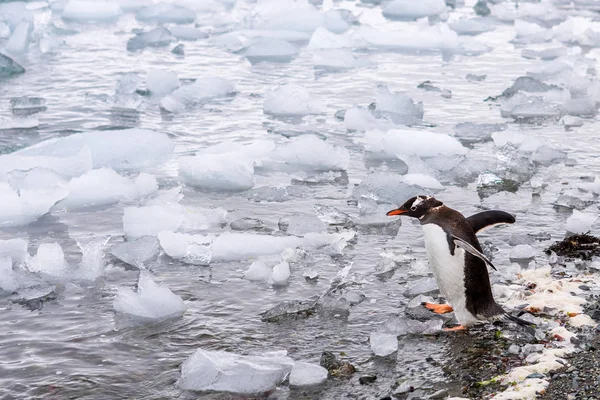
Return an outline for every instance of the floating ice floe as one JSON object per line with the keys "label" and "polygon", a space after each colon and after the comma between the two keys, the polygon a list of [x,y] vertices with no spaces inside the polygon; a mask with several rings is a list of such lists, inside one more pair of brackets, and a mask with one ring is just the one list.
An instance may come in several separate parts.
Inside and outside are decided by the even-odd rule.
{"label": "floating ice floe", "polygon": [[33,189],[27,188],[22,189],[17,192],[7,182],[0,182],[0,196],[3,200],[0,209],[0,227],[13,227],[26,225],[36,220],[47,213],[54,204],[66,196],[66,192],[62,190],[51,187]]}
{"label": "floating ice floe", "polygon": [[[417,195],[430,194],[431,190],[418,185],[411,184],[404,182],[404,176],[389,172],[378,172],[367,175],[354,189],[351,196],[356,199],[364,197],[373,199],[379,203],[392,204],[401,204],[408,199]],[[433,181],[428,177],[420,182],[428,183]]]}
{"label": "floating ice floe", "polygon": [[272,153],[268,155],[266,160],[262,163],[265,168],[274,168],[280,170],[303,170],[318,171],[345,170],[348,168],[350,155],[347,149],[343,147],[334,145],[320,139],[313,135],[303,135],[292,139],[288,144],[277,147]]}
{"label": "floating ice floe", "polygon": [[278,224],[280,230],[292,235],[301,236],[313,232],[320,233],[325,232],[326,226],[320,219],[315,216],[303,215],[298,214],[281,218]]}
{"label": "floating ice floe", "polygon": [[235,87],[231,82],[221,78],[215,77],[205,77],[197,79],[193,84],[183,86],[161,100],[160,104],[162,108],[170,112],[175,113],[183,111],[186,107],[190,107],[207,103],[216,99],[226,97],[235,93]]}
{"label": "floating ice floe", "polygon": [[35,272],[54,277],[61,277],[66,276],[69,269],[69,266],[65,259],[62,247],[57,243],[41,243],[38,247],[36,255],[27,260],[27,266],[30,271]]}
{"label": "floating ice floe", "polygon": [[182,207],[178,204],[161,205],[157,205],[142,207],[128,207],[124,209],[123,224],[123,230],[128,239],[133,240],[143,236],[155,236],[164,231],[175,231],[183,222]]}
{"label": "floating ice floe", "polygon": [[255,356],[251,355],[245,356],[223,351],[214,351],[199,349],[182,364],[181,377],[177,383],[180,388],[185,390],[206,391],[222,391],[247,395],[264,393],[272,389],[284,381],[293,368],[294,361],[286,356],[286,352],[263,353]]}
{"label": "floating ice floe", "polygon": [[11,261],[15,263],[21,263],[25,261],[29,255],[27,250],[28,244],[26,240],[20,239],[9,239],[7,240],[0,240],[0,257],[10,257]]}
{"label": "floating ice floe", "polygon": [[383,357],[387,356],[394,353],[398,350],[398,340],[397,335],[393,334],[375,332],[371,334],[369,340],[371,349],[375,355]]}
{"label": "floating ice floe", "polygon": [[311,100],[308,90],[302,86],[295,84],[286,84],[278,87],[266,95],[263,107],[265,113],[278,116],[298,116],[315,113],[319,111]]}
{"label": "floating ice floe", "polygon": [[[79,154],[85,146],[91,151],[93,168],[109,167],[118,170],[137,170],[149,167],[153,167],[167,160],[173,151],[173,144],[166,134],[143,129],[135,129],[96,131],[87,132],[75,134],[65,137],[47,140],[14,153],[8,156],[37,157],[70,157]],[[0,164],[4,156],[0,156]]]}
{"label": "floating ice floe", "polygon": [[25,69],[17,62],[7,55],[0,52],[0,77],[7,77],[18,74],[24,73]]}
{"label": "floating ice floe", "polygon": [[141,9],[136,12],[136,19],[143,22],[161,24],[169,23],[184,24],[193,23],[196,18],[196,13],[192,10],[174,4],[156,3],[158,4],[153,4]]}
{"label": "floating ice floe", "polygon": [[415,20],[420,18],[437,16],[446,12],[446,3],[442,0],[426,0],[416,3],[410,0],[394,0],[386,5],[383,11],[383,15],[387,18],[394,20]]}
{"label": "floating ice floe", "polygon": [[145,271],[140,271],[139,280],[137,286],[137,293],[128,288],[119,288],[116,295],[113,303],[113,307],[116,313],[126,317],[128,321],[134,324],[152,322],[182,316],[187,307],[181,297],[174,294],[168,287],[159,285],[155,282],[150,274]]}
{"label": "floating ice floe", "polygon": [[289,377],[289,382],[290,386],[311,386],[318,385],[326,381],[328,376],[328,371],[319,365],[301,362],[295,362]]}
{"label": "floating ice floe", "polygon": [[496,26],[495,22],[491,19],[487,18],[478,18],[468,19],[464,18],[449,24],[450,29],[451,29],[460,35],[477,35],[494,30]]}
{"label": "floating ice floe", "polygon": [[375,48],[413,53],[414,52],[431,52],[448,51],[453,52],[462,51],[464,44],[459,39],[457,34],[445,25],[440,25],[419,30],[407,29],[401,31],[380,31],[368,26],[362,26],[355,31],[352,36],[355,48]]}
{"label": "floating ice floe", "polygon": [[39,122],[38,118],[34,116],[28,117],[6,118],[0,118],[0,131],[3,130],[29,129],[35,128],[39,126]]}
{"label": "floating ice floe", "polygon": [[141,50],[147,47],[166,47],[176,39],[171,34],[169,30],[163,27],[158,27],[146,32],[139,32],[132,38],[127,41],[126,47],[128,51],[136,51]]}
{"label": "floating ice floe", "polygon": [[209,37],[209,35],[203,31],[196,28],[176,26],[173,26],[169,28],[172,35],[176,38],[180,40],[190,41],[194,41],[202,39],[205,39]]}
{"label": "floating ice floe", "polygon": [[251,189],[254,185],[254,164],[250,161],[232,159],[226,155],[204,154],[193,157],[184,157],[180,159],[179,166],[179,173],[184,183],[199,189],[217,191],[241,191]]}
{"label": "floating ice floe", "polygon": [[386,85],[379,85],[376,90],[374,115],[379,118],[383,117],[391,121],[395,124],[408,125],[413,125],[422,122],[424,113],[422,103],[416,103],[404,92],[395,93],[390,91]]}
{"label": "floating ice floe", "polygon": [[175,72],[171,71],[163,70],[155,68],[151,68],[148,72],[146,80],[147,87],[151,94],[157,96],[161,97],[170,93],[179,88],[179,80],[178,76]]}
{"label": "floating ice floe", "polygon": [[293,44],[285,40],[265,38],[252,41],[248,46],[236,52],[244,56],[253,64],[263,62],[276,62],[285,63],[290,61],[299,54],[299,49]]}
{"label": "floating ice floe", "polygon": [[3,50],[9,54],[18,55],[26,52],[29,44],[30,38],[30,34],[32,30],[32,26],[29,22],[23,21],[19,23],[12,33],[9,39],[5,45]]}
{"label": "floating ice floe", "polygon": [[139,268],[140,267],[149,260],[158,255],[159,249],[159,242],[157,238],[152,236],[143,236],[135,240],[123,242],[112,247],[110,251],[111,254],[118,259],[128,264]]}
{"label": "floating ice floe", "polygon": [[334,253],[340,254],[346,246],[348,241],[354,236],[354,232],[345,232],[341,233],[330,234],[322,233],[308,233],[301,238],[294,236],[275,236],[261,235],[246,233],[223,233],[214,240],[212,248],[212,259],[215,261],[241,261],[250,259],[258,256],[279,254],[288,248],[293,248],[300,247],[308,249],[317,249],[324,248]]}
{"label": "floating ice floe", "polygon": [[78,176],[92,169],[92,160],[91,153],[88,147],[84,146],[81,150],[72,156],[63,157],[43,156],[22,156],[16,153],[0,155],[0,181],[9,181],[9,174],[13,171],[27,171],[39,168],[48,171],[52,171],[62,177],[67,178]]}
{"label": "floating ice floe", "polygon": [[187,264],[206,266],[210,264],[211,258],[211,248],[210,244],[214,240],[214,236],[194,235],[180,233],[176,233],[168,231],[163,231],[158,234],[158,238],[161,246],[166,254]]}
{"label": "floating ice floe", "polygon": [[62,19],[75,22],[112,22],[117,20],[123,12],[117,3],[106,1],[76,0],[69,0],[62,11]]}
{"label": "floating ice floe", "polygon": [[567,232],[578,234],[584,234],[589,232],[593,224],[599,216],[595,215],[581,212],[577,210],[573,210],[573,214],[567,219],[566,224],[566,228]]}
{"label": "floating ice floe", "polygon": [[342,49],[349,48],[353,47],[353,41],[349,36],[336,34],[324,28],[319,27],[321,28],[317,28],[310,38],[307,48],[310,50],[337,49]]}
{"label": "floating ice floe", "polygon": [[441,155],[445,155],[449,156],[466,154],[469,151],[464,147],[454,138],[448,135],[418,130],[406,130],[396,129],[385,132],[379,130],[367,131],[365,135],[365,148],[368,152],[377,153],[388,159],[394,159],[399,154],[416,155],[420,157],[435,157]]}
{"label": "floating ice floe", "polygon": [[321,50],[313,51],[313,64],[316,71],[330,72],[347,70],[368,65],[370,63],[357,60],[350,50],[342,49],[330,49],[328,50]]}

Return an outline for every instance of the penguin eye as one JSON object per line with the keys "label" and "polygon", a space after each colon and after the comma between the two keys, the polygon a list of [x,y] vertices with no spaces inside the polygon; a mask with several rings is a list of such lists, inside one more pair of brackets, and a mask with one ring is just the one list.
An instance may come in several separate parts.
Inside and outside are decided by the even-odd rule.
{"label": "penguin eye", "polygon": [[412,205],[410,209],[412,210],[410,211],[416,211],[417,210],[417,206]]}

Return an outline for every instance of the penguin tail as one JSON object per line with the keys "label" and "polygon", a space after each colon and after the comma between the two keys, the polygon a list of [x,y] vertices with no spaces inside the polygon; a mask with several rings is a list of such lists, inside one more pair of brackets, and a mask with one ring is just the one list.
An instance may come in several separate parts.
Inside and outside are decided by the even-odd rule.
{"label": "penguin tail", "polygon": [[535,324],[524,320],[520,318],[507,313],[505,313],[499,318],[502,320],[513,322],[525,328],[529,333],[534,334],[537,327]]}

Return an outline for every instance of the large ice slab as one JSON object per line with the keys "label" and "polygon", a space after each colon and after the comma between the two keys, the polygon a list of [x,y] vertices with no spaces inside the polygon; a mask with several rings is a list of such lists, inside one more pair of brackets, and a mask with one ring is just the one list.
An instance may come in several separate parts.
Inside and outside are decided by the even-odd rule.
{"label": "large ice slab", "polygon": [[159,285],[155,282],[150,274],[145,271],[141,271],[137,287],[137,293],[128,288],[119,288],[113,303],[113,307],[116,313],[125,315],[131,322],[138,323],[143,323],[172,318],[182,316],[186,309],[186,305],[180,296],[174,294],[168,287]]}
{"label": "large ice slab", "polygon": [[180,388],[185,390],[208,391],[222,391],[248,395],[253,394],[259,394],[270,390],[282,383],[292,369],[294,361],[285,355],[285,352],[269,353],[263,353],[259,356],[245,356],[223,351],[214,351],[199,349],[183,363],[181,377],[177,383]]}
{"label": "large ice slab", "polygon": [[227,155],[215,154],[201,154],[194,157],[182,157],[179,162],[179,174],[185,184],[199,189],[211,191],[241,191],[251,189],[254,185],[254,166],[251,161],[235,159]]}
{"label": "large ice slab", "polygon": [[279,39],[266,38],[253,41],[246,47],[240,50],[238,53],[246,57],[251,63],[268,62],[279,62],[283,63],[291,61],[299,52],[298,47],[287,41]]}
{"label": "large ice slab", "polygon": [[37,168],[41,168],[53,171],[60,176],[67,178],[78,176],[92,169],[92,156],[89,147],[85,146],[71,156],[60,157],[50,156],[36,156],[20,155],[20,152],[8,154],[0,155],[0,181],[4,181],[8,180],[8,176],[11,171],[27,171]]}
{"label": "large ice slab", "polygon": [[[92,163],[94,168],[109,167],[118,170],[136,170],[156,166],[167,160],[173,151],[173,143],[166,134],[149,130],[133,128],[135,129],[95,131],[74,134],[66,137],[50,139],[12,154],[22,156],[69,157],[79,153],[84,146],[88,146],[92,156]],[[0,156],[0,163],[4,156]]]}
{"label": "large ice slab", "polygon": [[6,182],[0,182],[0,198],[2,198],[2,207],[0,207],[0,227],[13,227],[26,225],[36,220],[48,212],[55,203],[66,196],[65,192],[51,188],[32,189],[28,188],[16,191]]}
{"label": "large ice slab", "polygon": [[119,202],[129,202],[149,196],[158,190],[158,186],[155,178],[151,175],[142,173],[133,179],[126,178],[118,174],[113,170],[109,168],[101,168],[87,173],[70,181],[68,185],[68,195],[65,199],[61,201],[60,206],[70,210],[83,207],[112,204]]}
{"label": "large ice slab", "polygon": [[383,15],[389,19],[398,20],[413,20],[425,17],[435,16],[446,12],[446,3],[442,0],[427,0],[416,2],[409,0],[395,0],[387,4],[387,5],[383,10]]}
{"label": "large ice slab", "polygon": [[348,150],[343,147],[336,146],[320,139],[314,135],[303,135],[293,139],[288,143],[275,149],[269,157],[269,160],[264,162],[264,166],[268,167],[286,170],[307,170],[316,171],[345,170],[348,168],[350,156]]}
{"label": "large ice slab", "polygon": [[410,27],[401,31],[380,31],[369,26],[362,26],[356,30],[352,36],[355,47],[360,48],[370,48],[374,47],[383,49],[413,53],[413,52],[432,51],[456,51],[460,50],[462,44],[459,40],[457,34],[445,25],[437,25],[439,26],[430,27],[419,30],[410,29]]}
{"label": "large ice slab", "polygon": [[167,255],[175,259],[181,260],[185,263],[189,264],[206,266],[210,264],[211,258],[211,249],[210,245],[214,239],[214,236],[194,235],[165,231],[158,233],[158,238],[161,246]]}
{"label": "large ice slab", "polygon": [[404,92],[395,93],[390,91],[388,87],[384,85],[378,85],[376,92],[375,107],[373,114],[377,117],[384,117],[396,124],[409,125],[413,125],[422,122],[424,113],[422,102],[416,103]]}
{"label": "large ice slab", "polygon": [[294,116],[310,114],[316,111],[314,106],[311,102],[310,94],[305,87],[295,84],[286,84],[278,87],[266,95],[263,108],[265,113],[268,114],[280,116]]}
{"label": "large ice slab", "polygon": [[156,68],[151,68],[148,72],[146,80],[147,87],[151,94],[157,96],[163,96],[168,94],[179,88],[179,79],[177,73],[172,71],[164,70]]}
{"label": "large ice slab", "polygon": [[75,0],[74,0],[70,0],[66,5],[62,13],[62,18],[65,20],[77,22],[109,22],[116,21],[122,13],[122,11],[118,4],[108,1]]}
{"label": "large ice slab", "polygon": [[366,132],[365,137],[365,147],[367,151],[381,154],[389,158],[395,158],[396,154],[416,155],[420,157],[434,157],[440,155],[460,155],[465,154],[469,151],[464,147],[453,137],[446,135],[432,132],[417,130],[404,130],[399,129],[387,131],[387,132],[376,130]]}
{"label": "large ice slab", "polygon": [[301,247],[309,249],[315,249],[329,247],[333,251],[339,253],[343,250],[349,240],[354,236],[354,232],[344,232],[342,233],[329,234],[323,233],[308,233],[302,238],[294,236],[274,236],[245,233],[225,233],[216,238],[213,243],[212,250],[212,259],[216,261],[232,261],[245,260],[264,255],[268,255],[279,254],[288,248],[292,248]]}
{"label": "large ice slab", "polygon": [[319,365],[302,362],[295,362],[289,377],[289,382],[290,386],[309,386],[318,385],[326,381],[328,376],[328,370]]}
{"label": "large ice slab", "polygon": [[123,224],[124,232],[128,239],[133,240],[143,236],[155,236],[164,231],[174,231],[182,224],[184,217],[183,218],[182,207],[178,204],[171,204],[167,205],[157,205],[142,207],[128,207],[124,209]]}
{"label": "large ice slab", "polygon": [[158,4],[153,4],[139,10],[136,14],[136,19],[144,22],[162,24],[169,23],[184,24],[193,23],[196,18],[196,13],[192,10],[174,4],[156,3]]}
{"label": "large ice slab", "polygon": [[0,257],[10,257],[13,263],[20,263],[25,261],[29,255],[27,250],[28,244],[26,240],[20,239],[10,239],[6,240],[0,240]]}
{"label": "large ice slab", "polygon": [[235,87],[231,82],[221,78],[215,77],[204,77],[196,80],[193,84],[183,86],[161,100],[160,104],[163,109],[175,113],[183,111],[187,107],[204,104],[216,99],[229,96],[235,93]]}

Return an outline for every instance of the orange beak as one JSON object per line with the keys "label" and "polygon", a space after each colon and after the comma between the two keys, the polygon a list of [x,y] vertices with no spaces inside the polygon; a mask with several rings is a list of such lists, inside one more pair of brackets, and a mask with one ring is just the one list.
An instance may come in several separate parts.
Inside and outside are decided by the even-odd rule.
{"label": "orange beak", "polygon": [[386,213],[387,216],[393,216],[400,215],[404,214],[408,212],[407,210],[399,209],[394,209],[396,210],[392,210]]}

